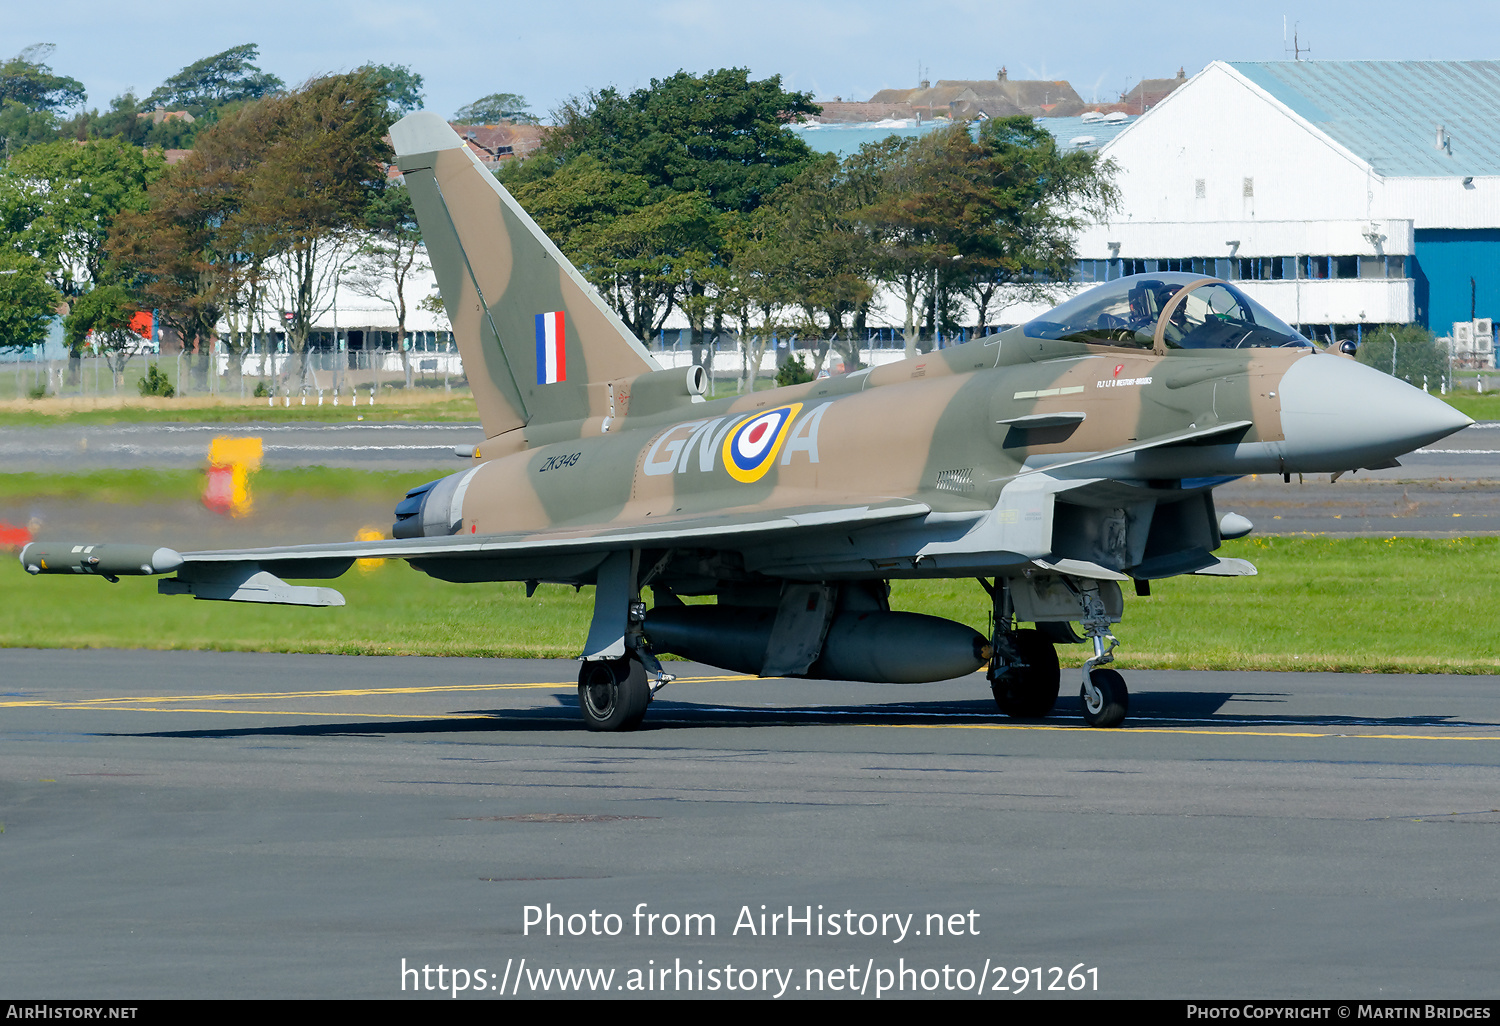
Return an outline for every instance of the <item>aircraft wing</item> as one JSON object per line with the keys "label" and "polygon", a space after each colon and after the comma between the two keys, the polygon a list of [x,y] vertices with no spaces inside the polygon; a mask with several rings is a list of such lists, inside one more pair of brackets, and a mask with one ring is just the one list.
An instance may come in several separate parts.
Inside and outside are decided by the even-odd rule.
{"label": "aircraft wing", "polygon": [[177,573],[157,583],[162,594],[191,594],[199,598],[304,605],[343,605],[343,598],[334,589],[291,585],[280,578],[329,579],[342,575],[358,559],[404,558],[418,568],[448,580],[588,580],[608,553],[643,548],[713,548],[766,538],[782,532],[862,527],[926,515],[932,510],[926,504],[905,499],[881,497],[857,504],[800,506],[769,510],[746,510],[662,518],[657,522],[557,527],[526,533],[438,537],[186,552],[153,546],[32,542],[21,551],[21,561],[29,573],[91,574],[107,578]]}

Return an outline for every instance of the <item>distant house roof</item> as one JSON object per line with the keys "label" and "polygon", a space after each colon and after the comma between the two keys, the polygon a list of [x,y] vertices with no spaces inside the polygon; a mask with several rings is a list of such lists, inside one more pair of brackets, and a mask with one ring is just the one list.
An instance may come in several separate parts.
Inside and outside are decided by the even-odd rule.
{"label": "distant house roof", "polygon": [[1130,113],[1140,114],[1158,104],[1177,88],[1185,84],[1186,80],[1185,69],[1180,69],[1176,77],[1159,79],[1143,79],[1130,90],[1121,96],[1121,108]]}
{"label": "distant house roof", "polygon": [[544,126],[514,124],[502,122],[489,125],[474,125],[452,124],[452,128],[467,144],[481,162],[492,168],[514,157],[522,157],[539,148],[546,130]]}
{"label": "distant house roof", "polygon": [[197,119],[187,111],[170,111],[159,107],[151,111],[143,112],[136,114],[138,119],[151,119],[154,124],[160,124],[166,121],[178,120],[191,124]]}
{"label": "distant house roof", "polygon": [[1034,116],[1059,116],[1078,113],[1086,106],[1068,82],[1044,80],[1012,80],[1001,77],[991,80],[939,80],[935,86],[926,83],[915,89],[887,89],[876,92],[870,103],[909,103],[912,107],[931,112],[943,108],[962,116],[972,116],[981,112],[991,117],[1010,116],[1024,113]]}
{"label": "distant house roof", "polygon": [[1387,177],[1413,177],[1500,174],[1500,61],[1285,61],[1281,62],[1232,62],[1228,66]]}
{"label": "distant house roof", "polygon": [[915,112],[909,103],[898,101],[886,103],[873,101],[867,102],[834,100],[818,102],[823,112],[809,119],[824,123],[871,122],[889,119],[906,119],[915,117]]}

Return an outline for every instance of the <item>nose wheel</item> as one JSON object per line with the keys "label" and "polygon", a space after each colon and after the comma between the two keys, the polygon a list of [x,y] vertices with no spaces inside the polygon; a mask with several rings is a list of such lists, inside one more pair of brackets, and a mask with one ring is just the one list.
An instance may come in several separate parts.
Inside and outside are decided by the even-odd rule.
{"label": "nose wheel", "polygon": [[1125,682],[1120,672],[1107,668],[1097,668],[1089,672],[1079,693],[1085,723],[1093,727],[1115,727],[1120,725],[1127,715],[1129,694]]}

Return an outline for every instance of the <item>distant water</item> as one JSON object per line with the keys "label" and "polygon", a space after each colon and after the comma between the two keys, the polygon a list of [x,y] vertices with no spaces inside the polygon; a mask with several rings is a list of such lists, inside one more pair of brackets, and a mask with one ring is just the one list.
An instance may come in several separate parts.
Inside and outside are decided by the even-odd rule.
{"label": "distant water", "polygon": [[[789,126],[815,151],[834,153],[841,158],[849,156],[866,143],[878,142],[890,136],[916,137],[950,122],[929,120],[918,124],[913,121],[888,120],[877,122],[827,124],[809,123]],[[1086,122],[1080,117],[1037,119],[1037,123],[1052,134],[1064,150],[1083,149],[1098,149],[1137,119],[1133,117],[1124,123]]]}

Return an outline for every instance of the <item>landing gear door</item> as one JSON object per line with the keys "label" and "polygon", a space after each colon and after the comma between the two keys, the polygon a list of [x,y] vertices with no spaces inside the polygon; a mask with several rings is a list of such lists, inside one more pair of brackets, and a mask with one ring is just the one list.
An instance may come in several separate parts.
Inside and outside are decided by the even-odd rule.
{"label": "landing gear door", "polygon": [[1043,473],[1037,473],[1017,478],[1004,487],[993,515],[1003,540],[1002,549],[1031,556],[1043,556],[1052,552],[1054,496],[1060,484],[1057,480]]}
{"label": "landing gear door", "polygon": [[[1080,620],[1083,615],[1081,594],[1074,579],[1056,574],[1038,573],[1010,580],[1016,621],[1036,623]],[[1089,583],[1097,584],[1099,597],[1111,622],[1119,622],[1123,616],[1123,596],[1118,583],[1111,580],[1097,580]]]}

